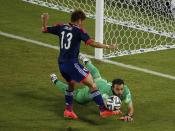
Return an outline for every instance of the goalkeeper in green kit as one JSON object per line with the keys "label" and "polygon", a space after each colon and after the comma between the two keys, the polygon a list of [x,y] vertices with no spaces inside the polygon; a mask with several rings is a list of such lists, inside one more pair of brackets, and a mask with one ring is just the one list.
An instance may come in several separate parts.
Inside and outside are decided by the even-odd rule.
{"label": "goalkeeper in green kit", "polygon": [[[101,76],[98,69],[93,65],[89,59],[84,56],[85,55],[80,54],[80,57],[79,57],[88,69],[90,72],[96,84],[98,89],[102,95],[102,96],[104,100],[111,96],[115,95],[119,97],[123,103],[127,104],[127,112],[124,116],[120,117],[120,120],[127,121],[133,121],[133,117],[134,109],[130,91],[127,85],[125,85],[123,80],[121,79],[114,79],[111,83],[101,77]],[[74,99],[77,103],[82,104],[88,103],[88,102],[92,101],[92,98],[90,96],[90,92],[88,87],[87,86],[83,86],[82,88],[74,90]],[[52,81],[61,92],[64,93],[68,87],[68,85],[58,80],[56,75],[55,74],[51,74],[51,79]]]}

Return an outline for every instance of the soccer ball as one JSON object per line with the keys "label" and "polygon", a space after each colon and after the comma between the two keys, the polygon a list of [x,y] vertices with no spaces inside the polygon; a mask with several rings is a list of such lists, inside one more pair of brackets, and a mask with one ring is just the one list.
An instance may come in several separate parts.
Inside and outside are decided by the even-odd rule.
{"label": "soccer ball", "polygon": [[119,97],[117,96],[113,96],[115,95],[111,96],[105,100],[105,105],[108,110],[115,111],[120,109],[121,105],[121,101]]}

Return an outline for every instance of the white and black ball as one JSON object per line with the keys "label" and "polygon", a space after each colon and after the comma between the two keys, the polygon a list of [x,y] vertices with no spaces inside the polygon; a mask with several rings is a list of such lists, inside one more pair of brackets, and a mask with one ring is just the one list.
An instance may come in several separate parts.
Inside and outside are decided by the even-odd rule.
{"label": "white and black ball", "polygon": [[105,104],[105,105],[108,110],[115,111],[119,110],[121,106],[121,100],[118,96],[112,95],[114,96],[108,96],[110,97],[106,99]]}

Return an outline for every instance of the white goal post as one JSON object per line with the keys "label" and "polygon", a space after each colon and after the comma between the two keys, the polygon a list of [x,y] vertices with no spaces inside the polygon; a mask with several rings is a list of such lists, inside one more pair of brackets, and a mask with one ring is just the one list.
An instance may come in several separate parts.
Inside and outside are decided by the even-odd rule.
{"label": "white goal post", "polygon": [[95,19],[96,23],[95,34],[95,40],[99,42],[110,44],[117,44],[118,48],[117,50],[101,49],[95,49],[95,58],[100,59],[112,57],[142,53],[153,51],[163,50],[168,49],[175,48],[175,0],[22,0],[24,1],[50,8],[70,13],[75,9],[82,9],[86,14],[90,18]]}

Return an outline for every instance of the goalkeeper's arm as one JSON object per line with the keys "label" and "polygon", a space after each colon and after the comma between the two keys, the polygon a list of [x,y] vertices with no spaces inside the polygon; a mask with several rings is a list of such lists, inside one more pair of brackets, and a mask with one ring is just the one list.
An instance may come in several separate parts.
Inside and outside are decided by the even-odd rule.
{"label": "goalkeeper's arm", "polygon": [[134,108],[132,100],[130,91],[129,90],[128,88],[126,97],[124,101],[127,105],[128,111],[127,109],[127,114],[120,118],[121,120],[128,121],[128,122],[133,121]]}
{"label": "goalkeeper's arm", "polygon": [[120,121],[121,120],[129,122],[133,121],[133,119],[134,107],[132,102],[132,100],[128,105],[128,110],[127,114],[123,115],[125,116],[120,117]]}
{"label": "goalkeeper's arm", "polygon": [[128,105],[128,111],[127,115],[132,117],[134,113],[134,108],[132,100]]}

